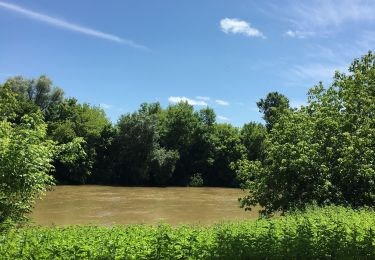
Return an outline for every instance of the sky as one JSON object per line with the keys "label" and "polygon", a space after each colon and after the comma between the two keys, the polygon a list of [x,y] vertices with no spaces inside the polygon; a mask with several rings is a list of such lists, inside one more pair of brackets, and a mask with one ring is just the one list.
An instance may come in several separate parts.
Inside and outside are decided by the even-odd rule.
{"label": "sky", "polygon": [[287,96],[294,108],[306,103],[306,92],[321,80],[327,87],[331,82],[335,70],[345,72],[353,59],[375,49],[375,0],[313,0],[309,1],[287,0],[252,1],[194,0],[161,0],[157,1],[135,0],[110,0],[104,1],[92,0],[36,1],[14,0],[10,1],[0,0],[0,83],[12,76],[21,75],[27,78],[36,78],[44,74],[52,79],[54,85],[63,88],[67,97],[76,97],[79,101],[102,107],[114,123],[121,114],[133,112],[144,102],[160,102],[164,107],[182,100],[188,102],[198,109],[208,106],[216,110],[218,122],[239,126],[251,121],[263,121],[255,103],[272,91],[277,91]]}

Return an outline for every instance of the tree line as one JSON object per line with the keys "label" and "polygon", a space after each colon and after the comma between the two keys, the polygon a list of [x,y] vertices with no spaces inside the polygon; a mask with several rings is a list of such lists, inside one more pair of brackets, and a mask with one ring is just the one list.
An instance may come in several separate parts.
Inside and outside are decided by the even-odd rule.
{"label": "tree line", "polygon": [[[264,139],[267,131],[263,125],[253,122],[246,124],[241,128],[226,124],[217,124],[215,111],[208,107],[196,111],[193,106],[183,102],[163,108],[159,103],[143,103],[136,112],[122,115],[116,123],[112,124],[100,107],[78,102],[75,98],[66,98],[62,89],[54,86],[48,77],[42,76],[36,79],[28,79],[19,76],[8,79],[0,88],[0,93],[13,99],[13,106],[7,108],[13,117],[7,117],[7,121],[15,126],[22,124],[24,116],[37,116],[39,124],[45,124],[45,139],[54,143],[59,149],[52,162],[53,168],[51,172],[57,183],[68,184],[148,185],[153,186],[179,185],[184,186],[218,186],[239,187],[233,163],[241,159],[253,160],[261,159]],[[3,97],[1,102],[5,107],[10,101]],[[282,97],[287,101],[285,97],[277,93],[275,99]],[[269,104],[263,104],[259,107],[265,107]]]}
{"label": "tree line", "polygon": [[266,124],[251,122],[241,127],[217,123],[215,112],[209,107],[197,111],[185,101],[162,109],[159,103],[145,103],[135,112],[122,115],[115,125],[111,123],[101,108],[84,103],[80,104],[75,98],[66,98],[62,89],[53,86],[52,81],[45,76],[30,80],[19,77],[9,78],[0,88],[0,223],[7,219],[17,220],[30,210],[35,199],[54,183],[77,184],[142,185],[159,186],[177,185],[188,186],[216,186],[241,187],[249,191],[248,195],[241,199],[241,205],[247,209],[259,204],[266,215],[293,209],[302,209],[311,204],[322,206],[333,204],[355,207],[375,207],[375,55],[370,52],[361,58],[353,61],[348,74],[336,72],[331,85],[325,88],[321,82],[308,91],[308,104],[299,108],[290,108],[288,97],[276,92],[270,93],[257,103]]}

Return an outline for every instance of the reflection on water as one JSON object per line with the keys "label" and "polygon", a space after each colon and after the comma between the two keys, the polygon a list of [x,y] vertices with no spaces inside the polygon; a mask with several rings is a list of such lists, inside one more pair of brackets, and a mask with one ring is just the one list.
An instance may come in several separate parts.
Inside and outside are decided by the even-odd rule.
{"label": "reflection on water", "polygon": [[209,224],[225,220],[238,220],[258,217],[257,210],[246,212],[239,207],[238,198],[244,194],[240,189],[218,188],[196,188],[174,187],[163,188],[145,187],[118,187],[86,185],[82,186],[57,186],[40,201],[38,201],[31,217],[37,224],[46,225],[89,224],[89,223],[106,225],[117,224],[145,223],[150,224],[162,222],[173,224],[187,223],[204,224]]}

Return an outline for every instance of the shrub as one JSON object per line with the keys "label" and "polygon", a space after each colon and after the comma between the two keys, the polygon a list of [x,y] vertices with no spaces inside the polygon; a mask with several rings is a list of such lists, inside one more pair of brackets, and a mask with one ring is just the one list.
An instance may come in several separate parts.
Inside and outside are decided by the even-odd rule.
{"label": "shrub", "polygon": [[16,125],[6,120],[0,120],[0,223],[10,220],[15,221],[23,220],[26,214],[30,212],[35,200],[41,196],[53,183],[52,178],[48,173],[52,170],[52,163],[55,147],[53,142],[46,140],[46,127],[40,114],[24,115],[19,125]]}
{"label": "shrub", "polygon": [[12,230],[6,235],[0,235],[0,255],[5,259],[333,259],[370,259],[375,257],[375,221],[374,212],[370,210],[354,210],[341,207],[327,207],[323,208],[312,208],[303,213],[297,212],[288,214],[282,217],[234,223],[223,223],[205,227],[201,226],[181,226],[173,227],[166,225],[151,226],[147,225],[134,225],[109,227],[87,226],[55,227],[51,228],[33,227]]}
{"label": "shrub", "polygon": [[189,187],[190,186],[195,187],[199,187],[203,186],[203,181],[202,174],[198,173],[197,173],[190,177]]}

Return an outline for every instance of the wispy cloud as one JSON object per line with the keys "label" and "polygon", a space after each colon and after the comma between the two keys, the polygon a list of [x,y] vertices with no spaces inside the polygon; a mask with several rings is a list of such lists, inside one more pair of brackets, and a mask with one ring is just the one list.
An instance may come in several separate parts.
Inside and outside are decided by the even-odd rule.
{"label": "wispy cloud", "polygon": [[114,106],[108,104],[102,103],[101,102],[100,107],[102,107],[104,109],[110,109]]}
{"label": "wispy cloud", "polygon": [[293,31],[294,30],[289,30],[285,32],[284,35],[290,37],[290,38],[294,38],[303,39],[308,37],[316,35],[315,34],[315,32],[311,32],[295,30]]}
{"label": "wispy cloud", "polygon": [[181,102],[186,102],[191,105],[196,106],[205,106],[209,105],[205,102],[201,100],[196,100],[185,97],[170,96],[168,99],[169,102],[175,104]]}
{"label": "wispy cloud", "polygon": [[286,35],[293,38],[305,38],[309,36],[323,36],[325,37],[342,29],[343,30],[347,27],[343,25],[364,22],[375,22],[375,1],[371,0],[323,0],[297,1],[291,0],[284,5],[283,10],[285,14],[293,29],[288,30],[285,34]]}
{"label": "wispy cloud", "polygon": [[229,121],[229,118],[219,115],[218,114],[217,118],[222,121]]}
{"label": "wispy cloud", "polygon": [[375,32],[363,32],[359,32],[357,37],[355,39],[339,42],[334,42],[330,44],[320,45],[322,44],[308,44],[306,47],[306,52],[304,59],[309,62],[291,65],[285,65],[285,70],[282,75],[286,81],[286,85],[310,85],[315,84],[321,81],[328,83],[332,82],[335,71],[338,71],[344,73],[348,73],[348,69],[354,58],[357,58],[365,54],[370,50],[375,51]]}
{"label": "wispy cloud", "polygon": [[207,101],[211,100],[210,99],[210,97],[204,96],[196,96],[196,99]]}
{"label": "wispy cloud", "polygon": [[229,104],[229,102],[222,100],[218,99],[214,101],[216,102],[215,103],[219,104],[217,105],[228,106]]}
{"label": "wispy cloud", "polygon": [[223,32],[229,34],[229,33],[236,34],[241,34],[250,37],[256,37],[265,38],[264,34],[257,29],[251,26],[251,24],[245,21],[234,18],[225,18],[220,21],[220,25]]}
{"label": "wispy cloud", "polygon": [[293,2],[293,7],[290,11],[299,21],[303,25],[317,26],[321,27],[328,26],[337,26],[347,22],[368,21],[375,21],[374,11],[375,13],[375,2],[372,0],[315,0],[311,1],[305,1]]}
{"label": "wispy cloud", "polygon": [[335,64],[313,63],[301,65],[295,65],[285,72],[286,85],[293,86],[298,86],[303,85],[303,86],[316,84],[320,81],[327,83],[333,82],[332,81],[335,71],[347,72],[347,64]]}
{"label": "wispy cloud", "polygon": [[347,41],[336,42],[329,44],[321,45],[323,44],[311,44],[307,46],[306,55],[309,60],[314,60],[320,63],[324,62],[328,64],[335,65],[340,68],[347,67],[352,62],[354,58],[358,58],[366,53],[370,50],[375,51],[375,32],[367,31],[361,31],[363,32],[358,32],[356,36],[351,39],[345,40]]}
{"label": "wispy cloud", "polygon": [[0,1],[0,7],[16,13],[18,13],[26,17],[43,22],[47,24],[66,29],[72,31],[102,39],[127,45],[136,48],[141,49],[148,50],[148,48],[144,46],[138,44],[130,40],[122,38],[118,36],[112,34],[106,33],[93,29],[62,20],[51,16],[33,11],[22,7],[18,5],[8,3]]}

